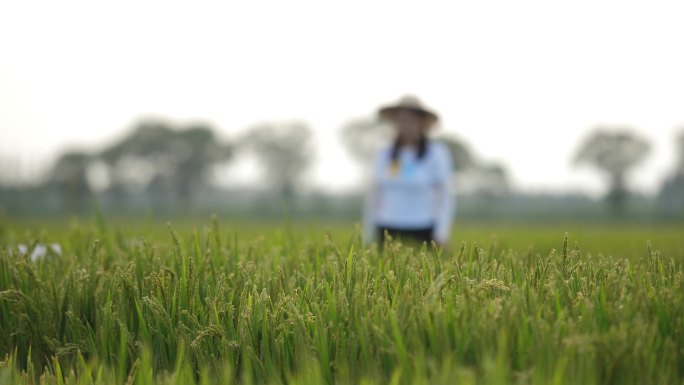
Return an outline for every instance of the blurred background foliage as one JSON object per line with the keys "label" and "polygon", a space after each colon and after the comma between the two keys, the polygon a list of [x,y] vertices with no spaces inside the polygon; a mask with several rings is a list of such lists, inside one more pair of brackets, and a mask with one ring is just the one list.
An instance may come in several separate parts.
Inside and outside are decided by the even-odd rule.
{"label": "blurred background foliage", "polygon": [[[134,215],[154,213],[170,216],[202,215],[214,212],[240,217],[280,217],[284,214],[296,217],[321,217],[356,219],[360,213],[364,184],[354,191],[319,191],[308,187],[309,171],[316,161],[328,155],[317,151],[314,130],[302,121],[266,121],[251,126],[240,136],[224,139],[211,124],[200,122],[178,124],[157,118],[141,119],[117,140],[107,143],[100,149],[67,148],[44,173],[32,183],[21,183],[10,176],[18,175],[16,163],[0,162],[0,210],[11,217],[47,216],[68,214],[87,215],[96,210],[109,214]],[[573,164],[594,169],[604,177],[607,192],[602,200],[577,193],[550,194],[517,191],[508,165],[499,160],[483,159],[466,139],[439,131],[433,139],[446,145],[451,154],[454,167],[454,188],[458,196],[458,216],[463,219],[540,220],[566,219],[647,220],[684,220],[684,130],[674,142],[678,158],[657,194],[652,196],[631,192],[629,181],[635,167],[648,158],[651,148],[648,138],[637,135],[631,126],[597,126],[577,149]],[[367,179],[377,149],[391,138],[391,127],[372,117],[357,117],[342,125],[336,134],[345,149]],[[253,183],[246,185],[217,184],[217,174],[248,158],[255,162]]]}

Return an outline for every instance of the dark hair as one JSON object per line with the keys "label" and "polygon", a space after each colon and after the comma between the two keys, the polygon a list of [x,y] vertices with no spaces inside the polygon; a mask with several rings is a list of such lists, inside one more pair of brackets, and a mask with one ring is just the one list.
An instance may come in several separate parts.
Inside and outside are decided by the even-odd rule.
{"label": "dark hair", "polygon": [[[422,161],[427,151],[427,144],[428,140],[425,135],[421,135],[418,141],[417,146],[417,159]],[[396,162],[398,159],[399,152],[401,145],[400,139],[398,137],[394,143],[391,152],[391,158],[392,162]]]}
{"label": "dark hair", "polygon": [[[417,159],[422,160],[426,153],[428,140],[425,134],[421,134],[417,144]],[[397,138],[394,143],[391,152],[391,159],[393,163],[398,161],[398,157],[401,144],[400,138]],[[423,111],[418,109],[413,109],[409,108],[410,111],[413,112],[422,118],[424,118],[428,115]]]}

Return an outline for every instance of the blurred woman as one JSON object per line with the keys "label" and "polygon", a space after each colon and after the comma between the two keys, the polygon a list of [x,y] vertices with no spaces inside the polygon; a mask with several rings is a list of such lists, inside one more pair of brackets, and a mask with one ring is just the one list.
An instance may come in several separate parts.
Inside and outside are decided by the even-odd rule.
{"label": "blurred woman", "polygon": [[393,239],[399,238],[406,241],[429,242],[433,241],[443,246],[449,243],[451,224],[455,205],[451,187],[452,166],[450,154],[445,146],[429,139],[428,133],[438,120],[437,114],[421,104],[419,100],[412,96],[405,96],[395,104],[381,108],[379,114],[381,118],[388,121],[394,128],[395,136],[392,143],[378,152],[373,167],[370,187],[366,198],[363,223],[364,237],[367,242],[374,240],[384,241],[387,234]]}

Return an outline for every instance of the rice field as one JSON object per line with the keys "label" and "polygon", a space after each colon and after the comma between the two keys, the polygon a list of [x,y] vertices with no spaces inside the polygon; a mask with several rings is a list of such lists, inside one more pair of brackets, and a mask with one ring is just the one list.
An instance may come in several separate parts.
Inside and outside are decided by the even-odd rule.
{"label": "rice field", "polygon": [[684,384],[684,225],[456,225],[452,248],[442,251],[430,245],[413,245],[395,241],[380,247],[363,247],[353,223],[234,223],[211,220],[186,221],[168,225],[151,220],[109,222],[100,217],[94,219],[22,222],[0,219],[0,384],[618,384]]}

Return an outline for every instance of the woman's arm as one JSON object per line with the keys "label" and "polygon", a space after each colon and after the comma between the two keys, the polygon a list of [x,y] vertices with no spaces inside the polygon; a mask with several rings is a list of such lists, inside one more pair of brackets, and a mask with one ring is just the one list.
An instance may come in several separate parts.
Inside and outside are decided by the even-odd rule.
{"label": "woman's arm", "polygon": [[438,244],[448,244],[451,233],[451,227],[456,205],[454,193],[452,187],[452,175],[453,171],[451,157],[446,147],[439,145],[435,147],[436,163],[435,204],[436,220],[433,232],[433,237]]}

